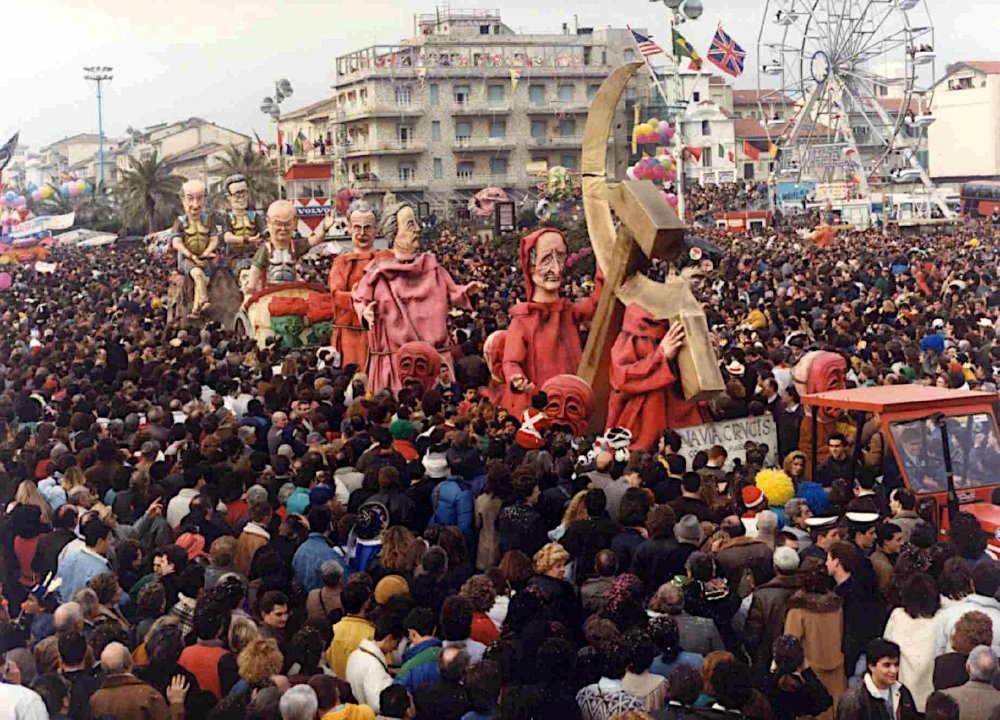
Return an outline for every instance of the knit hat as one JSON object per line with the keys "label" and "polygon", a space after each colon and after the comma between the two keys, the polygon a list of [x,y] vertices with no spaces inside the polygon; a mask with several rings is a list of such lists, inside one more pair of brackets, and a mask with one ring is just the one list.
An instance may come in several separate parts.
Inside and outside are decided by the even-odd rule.
{"label": "knit hat", "polygon": [[447,478],[449,471],[446,456],[444,451],[437,452],[433,451],[428,451],[422,461],[426,476],[429,478],[436,479]]}
{"label": "knit hat", "polygon": [[689,514],[684,516],[678,521],[674,527],[675,538],[679,541],[695,542],[699,544],[704,540],[704,533],[697,517],[693,514]]}
{"label": "knit hat", "polygon": [[409,587],[405,579],[398,575],[389,575],[381,579],[376,586],[374,594],[377,605],[384,605],[391,598],[398,595],[409,593]]}
{"label": "knit hat", "polygon": [[413,438],[416,432],[415,427],[411,421],[402,419],[397,419],[390,424],[389,431],[393,438],[397,440],[409,440]]}
{"label": "knit hat", "polygon": [[761,504],[765,497],[763,492],[757,487],[753,485],[748,485],[743,487],[742,492],[742,497],[744,505],[749,509],[753,508]]}
{"label": "knit hat", "polygon": [[783,546],[776,549],[773,556],[773,563],[775,568],[784,573],[789,574],[794,572],[799,568],[800,560],[798,553],[788,546]]}

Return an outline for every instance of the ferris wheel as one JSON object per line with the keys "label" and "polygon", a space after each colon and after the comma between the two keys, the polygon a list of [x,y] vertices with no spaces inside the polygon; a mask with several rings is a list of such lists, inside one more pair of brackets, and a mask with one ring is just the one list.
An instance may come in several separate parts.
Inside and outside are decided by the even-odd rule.
{"label": "ferris wheel", "polygon": [[778,183],[812,181],[850,186],[858,196],[870,199],[873,185],[921,184],[930,200],[946,214],[950,213],[920,162],[921,141],[934,118],[929,108],[935,80],[934,30],[925,0],[768,0],[758,38],[758,95],[762,119],[771,142],[777,149],[774,178]]}

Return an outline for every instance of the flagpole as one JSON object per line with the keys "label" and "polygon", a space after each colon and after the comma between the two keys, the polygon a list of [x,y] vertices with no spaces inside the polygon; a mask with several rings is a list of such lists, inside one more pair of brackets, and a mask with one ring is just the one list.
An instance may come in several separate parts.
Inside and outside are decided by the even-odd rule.
{"label": "flagpole", "polygon": [[[683,221],[685,206],[684,199],[683,148],[681,124],[678,120],[676,124],[674,137],[676,146],[679,150],[676,154],[677,167],[678,171],[677,188],[678,203],[677,210],[678,217]],[[650,72],[654,84],[663,100],[669,115],[670,111],[670,101],[648,57],[643,53],[629,27],[631,37],[636,50],[643,59]],[[674,59],[675,71],[676,73],[676,61],[672,47],[670,58]],[[673,40],[673,18],[671,18],[671,44]]]}

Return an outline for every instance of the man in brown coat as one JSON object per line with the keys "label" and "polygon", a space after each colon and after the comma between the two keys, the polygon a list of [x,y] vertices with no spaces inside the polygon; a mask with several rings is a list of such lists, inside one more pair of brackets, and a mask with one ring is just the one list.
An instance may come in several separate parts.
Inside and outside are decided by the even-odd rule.
{"label": "man in brown coat", "polygon": [[267,528],[270,522],[272,513],[270,506],[265,503],[258,506],[252,506],[250,512],[251,521],[247,523],[238,539],[236,555],[234,561],[234,565],[238,572],[247,578],[250,573],[250,568],[254,555],[258,549],[269,542],[270,534]]}
{"label": "man in brown coat", "polygon": [[90,698],[91,717],[109,716],[119,720],[184,720],[184,702],[187,692],[187,684],[181,676],[176,676],[167,689],[168,701],[153,687],[132,674],[132,661],[128,649],[120,643],[112,642],[101,652],[101,665],[108,674],[100,689]]}
{"label": "man in brown coat", "polygon": [[784,633],[785,619],[788,599],[801,587],[801,582],[796,573],[799,567],[799,558],[797,553],[789,547],[778,547],[774,553],[773,566],[776,574],[772,579],[754,588],[744,630],[744,640],[747,649],[753,659],[752,668],[761,678],[770,671],[772,659],[772,647],[775,639]]}
{"label": "man in brown coat", "polygon": [[773,550],[768,544],[757,538],[746,535],[746,528],[738,516],[730,516],[723,519],[720,527],[729,537],[716,552],[716,561],[728,580],[729,586],[733,592],[739,591],[744,575],[754,561],[758,559],[767,562],[771,561]]}

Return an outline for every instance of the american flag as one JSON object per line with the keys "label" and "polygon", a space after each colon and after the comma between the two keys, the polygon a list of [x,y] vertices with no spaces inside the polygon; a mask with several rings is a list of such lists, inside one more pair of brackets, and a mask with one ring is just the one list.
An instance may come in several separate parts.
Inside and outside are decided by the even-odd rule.
{"label": "american flag", "polygon": [[708,60],[728,74],[738,78],[743,72],[746,53],[720,26],[716,32],[707,55]]}
{"label": "american flag", "polygon": [[643,35],[629,28],[635,43],[638,49],[645,59],[658,54],[665,54],[665,51],[659,46],[649,37]]}

